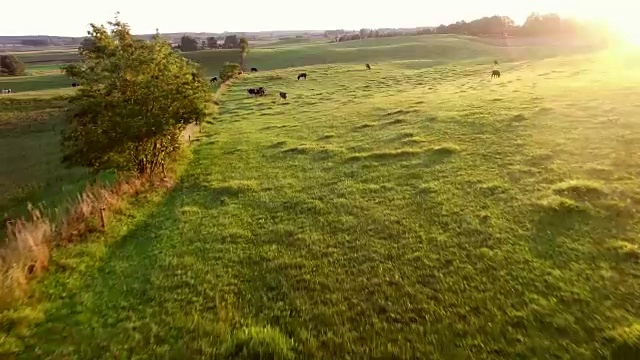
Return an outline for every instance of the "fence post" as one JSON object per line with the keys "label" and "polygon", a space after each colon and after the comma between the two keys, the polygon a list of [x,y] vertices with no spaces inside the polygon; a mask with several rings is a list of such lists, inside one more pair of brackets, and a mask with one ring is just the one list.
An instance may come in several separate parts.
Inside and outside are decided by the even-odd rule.
{"label": "fence post", "polygon": [[105,212],[106,208],[103,206],[101,206],[100,209],[100,216],[102,230],[106,228],[105,216]]}

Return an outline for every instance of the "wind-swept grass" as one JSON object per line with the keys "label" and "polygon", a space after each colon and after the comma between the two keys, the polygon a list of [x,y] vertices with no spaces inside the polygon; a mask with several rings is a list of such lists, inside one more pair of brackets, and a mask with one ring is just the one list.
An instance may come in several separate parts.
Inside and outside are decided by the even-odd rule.
{"label": "wind-swept grass", "polygon": [[[208,124],[181,179],[167,198],[137,205],[107,235],[107,248],[90,242],[58,251],[51,260],[52,272],[41,283],[33,297],[40,301],[27,332],[4,326],[6,347],[25,358],[118,357],[233,358],[237,356],[283,358],[473,358],[486,359],[545,358],[598,359],[637,355],[640,314],[640,263],[636,255],[640,230],[640,160],[638,156],[640,107],[628,100],[640,96],[638,55],[611,53],[504,64],[502,79],[490,80],[491,64],[473,61],[431,66],[384,61],[368,72],[361,65],[325,65],[306,68],[308,80],[294,80],[301,67],[242,76],[221,99],[220,115]],[[244,89],[264,85],[270,95],[260,98],[247,97]],[[288,101],[278,100],[277,91],[287,91]]]}

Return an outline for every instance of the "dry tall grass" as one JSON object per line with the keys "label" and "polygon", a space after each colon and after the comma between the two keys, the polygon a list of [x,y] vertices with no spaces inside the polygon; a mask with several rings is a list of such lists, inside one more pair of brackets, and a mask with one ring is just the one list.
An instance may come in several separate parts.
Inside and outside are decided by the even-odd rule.
{"label": "dry tall grass", "polygon": [[44,218],[37,209],[31,209],[31,220],[20,219],[7,223],[7,233],[6,244],[0,247],[0,305],[5,305],[5,303],[23,295],[26,290],[29,278],[38,274],[48,266],[53,227],[48,219]]}
{"label": "dry tall grass", "polygon": [[43,216],[39,210],[31,209],[31,219],[20,219],[6,222],[7,232],[6,244],[0,245],[0,307],[5,306],[25,294],[29,280],[43,272],[48,266],[49,255],[52,248],[59,245],[68,245],[78,241],[88,234],[102,230],[102,214],[108,220],[109,215],[120,208],[125,198],[137,195],[151,188],[169,188],[173,183],[170,179],[153,177],[130,177],[121,179],[110,187],[100,183],[88,184],[86,188],[73,204],[66,211],[59,224],[55,224]]}

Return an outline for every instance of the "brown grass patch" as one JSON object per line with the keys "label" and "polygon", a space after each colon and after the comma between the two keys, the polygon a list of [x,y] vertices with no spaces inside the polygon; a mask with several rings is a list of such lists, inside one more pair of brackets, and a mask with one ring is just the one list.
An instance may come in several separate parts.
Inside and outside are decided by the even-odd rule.
{"label": "brown grass patch", "polygon": [[48,266],[50,251],[56,246],[67,245],[80,241],[88,234],[103,230],[102,218],[106,225],[111,214],[121,208],[125,198],[135,196],[152,188],[170,188],[174,182],[166,178],[150,177],[131,177],[119,179],[113,186],[106,186],[100,183],[88,184],[83,192],[64,213],[59,224],[54,224],[36,209],[31,209],[31,219],[4,220],[7,228],[7,237],[0,247],[0,309],[26,293],[29,280],[44,272]]}
{"label": "brown grass patch", "polygon": [[20,219],[7,222],[7,237],[4,244],[0,245],[0,308],[8,302],[23,295],[27,288],[28,280],[45,270],[48,266],[50,247],[54,230],[50,222],[36,209],[31,209],[31,220]]}
{"label": "brown grass patch", "polygon": [[[108,186],[99,182],[94,184],[87,183],[86,188],[68,208],[62,210],[59,223],[55,224],[44,216],[38,209],[30,209],[30,219],[4,219],[7,236],[0,244],[0,310],[15,300],[25,295],[28,289],[28,281],[48,269],[50,253],[55,246],[68,245],[82,240],[88,234],[105,229],[111,214],[120,209],[125,199],[136,196],[151,189],[162,189],[167,190],[174,185],[174,180],[165,176],[131,176],[119,178],[113,185]],[[194,138],[197,124],[184,131],[182,135],[184,142]],[[231,81],[222,85],[211,98],[214,100],[231,85]],[[170,168],[167,172],[174,174],[176,169]]]}

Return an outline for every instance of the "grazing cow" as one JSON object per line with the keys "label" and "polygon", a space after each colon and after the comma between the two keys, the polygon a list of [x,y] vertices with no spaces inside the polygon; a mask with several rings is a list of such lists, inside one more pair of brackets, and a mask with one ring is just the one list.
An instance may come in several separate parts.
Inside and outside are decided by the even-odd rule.
{"label": "grazing cow", "polygon": [[217,77],[213,77],[210,79],[210,83],[211,82],[213,83],[218,81],[218,78]]}
{"label": "grazing cow", "polygon": [[12,93],[12,89],[2,89],[2,94],[10,94]]}
{"label": "grazing cow", "polygon": [[494,62],[494,66],[495,64],[496,66],[500,64],[499,63],[498,60],[495,60]]}
{"label": "grazing cow", "polygon": [[258,69],[254,67],[255,68],[251,68],[251,72],[258,72]]}
{"label": "grazing cow", "polygon": [[306,81],[307,75],[305,71],[304,73],[300,73],[297,78],[299,81],[302,78],[304,78]]}
{"label": "grazing cow", "polygon": [[366,65],[366,69],[369,70],[371,70],[371,68],[370,64],[367,63]]}
{"label": "grazing cow", "polygon": [[287,93],[285,92],[279,92],[279,95],[281,99],[286,100],[287,100]]}
{"label": "grazing cow", "polygon": [[500,78],[501,74],[499,70],[493,70],[492,73],[491,78],[493,79],[495,77]]}
{"label": "grazing cow", "polygon": [[73,88],[78,87],[81,85],[78,83],[74,82],[73,84],[72,82],[72,87],[75,87]]}
{"label": "grazing cow", "polygon": [[247,93],[250,95],[255,96],[266,96],[266,90],[264,87],[260,87],[258,88],[253,88],[247,89]]}

